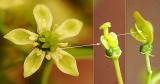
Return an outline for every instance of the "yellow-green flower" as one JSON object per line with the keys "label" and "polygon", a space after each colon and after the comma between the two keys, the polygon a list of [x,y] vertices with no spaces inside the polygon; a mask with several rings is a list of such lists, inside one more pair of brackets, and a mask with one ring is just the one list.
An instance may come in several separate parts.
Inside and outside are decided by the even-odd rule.
{"label": "yellow-green flower", "polygon": [[139,41],[139,42],[143,43],[141,47],[140,46],[140,51],[143,55],[144,54],[150,55],[152,51],[152,45],[154,38],[153,32],[154,33],[152,24],[147,20],[143,18],[139,12],[137,11],[135,11],[133,15],[135,20],[135,24],[134,25],[130,30],[132,37]]}
{"label": "yellow-green flower", "polygon": [[112,60],[114,65],[118,81],[118,84],[123,84],[123,79],[121,73],[119,62],[119,58],[122,52],[118,44],[118,40],[117,35],[113,32],[109,32],[109,28],[111,27],[111,23],[109,22],[107,22],[103,24],[100,26],[100,29],[104,30],[103,31],[103,35],[101,35],[100,41],[102,45],[105,49],[106,57]]}
{"label": "yellow-green flower", "polygon": [[153,49],[152,45],[153,41],[154,34],[153,36],[153,32],[154,33],[152,24],[147,20],[143,18],[139,12],[137,11],[135,11],[133,15],[135,20],[135,24],[134,25],[130,30],[132,37],[136,39],[137,40],[143,44],[140,46],[140,50],[141,54],[144,54],[145,55],[146,63],[148,77],[147,75],[146,83],[144,84],[151,84],[152,76],[152,71],[150,63],[150,60],[149,55],[150,57]]}
{"label": "yellow-green flower", "polygon": [[118,40],[117,36],[114,32],[110,32],[109,34],[108,30],[111,26],[111,23],[109,22],[107,22],[103,24],[100,26],[100,29],[103,29],[104,35],[101,35],[101,36],[100,40],[105,49],[106,53],[106,55],[110,58],[119,58],[119,57],[121,54],[121,50],[118,45]]}
{"label": "yellow-green flower", "polygon": [[130,31],[133,37],[137,40],[143,43],[147,43],[152,44],[153,42],[153,28],[152,24],[148,21],[144,19],[138,11],[135,11],[133,15],[135,20],[135,24],[134,25],[131,29]]}
{"label": "yellow-green flower", "polygon": [[49,9],[45,6],[41,4],[40,4],[36,6],[33,11],[34,16],[37,23],[37,32],[39,33],[34,33],[25,29],[21,28],[18,28],[9,32],[9,33],[3,37],[18,45],[21,45],[30,44],[34,46],[34,48],[31,52],[26,58],[24,64],[24,77],[26,77],[30,76],[37,71],[40,67],[45,57],[46,58],[49,60],[53,59],[58,68],[63,72],[70,75],[74,76],[78,76],[79,74],[77,67],[76,61],[74,57],[70,54],[64,51],[63,49],[65,46],[66,48],[68,43],[64,42],[63,40],[77,35],[80,31],[83,25],[82,22],[76,19],[68,19],[58,26],[54,27],[52,27],[52,22],[53,18],[51,13]]}

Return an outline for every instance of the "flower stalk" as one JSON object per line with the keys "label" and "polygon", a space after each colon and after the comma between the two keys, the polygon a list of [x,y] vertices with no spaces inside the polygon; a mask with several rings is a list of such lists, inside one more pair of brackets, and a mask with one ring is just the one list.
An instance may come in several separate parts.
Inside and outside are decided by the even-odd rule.
{"label": "flower stalk", "polygon": [[118,84],[123,84],[123,81],[121,72],[120,68],[119,61],[118,59],[113,59],[113,61],[116,73],[117,76]]}
{"label": "flower stalk", "polygon": [[146,84],[151,84],[152,75],[152,71],[151,67],[150,60],[149,56],[144,57],[146,58],[146,61],[147,73],[148,76],[147,77]]}

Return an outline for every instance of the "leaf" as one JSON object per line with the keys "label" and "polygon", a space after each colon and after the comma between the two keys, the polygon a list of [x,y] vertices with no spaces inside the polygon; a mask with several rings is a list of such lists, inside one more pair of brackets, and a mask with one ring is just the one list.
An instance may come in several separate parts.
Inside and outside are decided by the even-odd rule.
{"label": "leaf", "polygon": [[55,62],[55,63],[60,70],[65,73],[73,76],[79,76],[79,71],[78,73],[77,64],[75,58],[70,54],[66,52],[59,48],[54,52],[52,53],[52,57]]}
{"label": "leaf", "polygon": [[33,11],[34,16],[38,26],[37,30],[41,35],[43,32],[50,31],[52,25],[52,21],[53,19],[52,15],[50,11],[45,5],[39,4],[38,6],[37,4]]}
{"label": "leaf", "polygon": [[79,34],[80,30],[81,30],[83,25],[82,22],[76,19],[69,19],[65,21],[59,26],[58,27],[55,31],[56,33],[60,35],[60,37],[59,37],[61,40],[75,36],[78,34]]}
{"label": "leaf", "polygon": [[23,29],[17,28],[19,29],[15,29],[11,31],[3,37],[18,45],[31,44],[33,44],[36,39],[37,41],[38,35],[25,29]]}
{"label": "leaf", "polygon": [[37,49],[39,48],[35,48],[26,58],[24,64],[24,76],[25,78],[30,76],[36,72],[40,67],[43,61],[45,56],[45,52],[42,52],[44,51]]}

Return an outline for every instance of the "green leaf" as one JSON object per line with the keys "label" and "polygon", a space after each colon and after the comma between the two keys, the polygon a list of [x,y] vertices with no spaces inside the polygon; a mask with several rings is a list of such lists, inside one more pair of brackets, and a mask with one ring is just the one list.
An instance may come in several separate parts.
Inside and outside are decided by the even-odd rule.
{"label": "green leaf", "polygon": [[[135,24],[133,28],[132,26],[131,32],[133,37],[137,39],[135,40],[137,40],[143,43],[147,43],[152,44],[153,42],[153,27],[151,23],[143,18],[138,11],[136,11],[134,12]],[[137,31],[141,31],[140,32],[134,33],[132,33]]]}
{"label": "green leaf", "polygon": [[80,30],[81,30],[83,25],[82,22],[76,19],[69,19],[65,21],[59,26],[58,27],[55,31],[56,33],[60,35],[60,38],[61,40],[64,39],[75,36],[78,34],[79,34]]}
{"label": "green leaf", "polygon": [[55,63],[60,70],[65,73],[73,76],[79,76],[79,74],[76,61],[74,57],[70,54],[66,52],[59,48],[54,52],[52,54],[52,58],[54,59]]}
{"label": "green leaf", "polygon": [[42,52],[44,51],[37,49],[39,48],[35,48],[26,58],[24,64],[24,76],[25,78],[30,76],[36,72],[40,67],[42,63],[45,56],[45,52]]}
{"label": "green leaf", "polygon": [[38,6],[37,4],[33,11],[34,16],[38,26],[37,31],[41,34],[46,31],[50,31],[52,25],[52,21],[53,19],[52,15],[50,11],[45,5],[39,4]]}
{"label": "green leaf", "polygon": [[37,41],[38,35],[34,33],[27,30],[18,28],[19,29],[15,29],[11,31],[3,37],[18,45],[31,44],[33,44],[36,39]]}

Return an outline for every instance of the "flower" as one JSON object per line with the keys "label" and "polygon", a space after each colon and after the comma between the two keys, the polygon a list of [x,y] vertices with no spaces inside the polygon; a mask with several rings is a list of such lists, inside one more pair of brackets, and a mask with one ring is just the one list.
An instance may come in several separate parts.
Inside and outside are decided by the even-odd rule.
{"label": "flower", "polygon": [[107,22],[103,24],[100,26],[100,29],[102,29],[104,33],[104,35],[101,35],[101,36],[100,40],[105,49],[106,54],[108,58],[110,58],[114,59],[115,57],[115,59],[119,58],[121,54],[121,50],[119,46],[118,45],[118,40],[117,36],[114,32],[110,32],[109,34],[108,30],[111,26],[111,23],[109,22]]}
{"label": "flower", "polygon": [[153,31],[154,33],[153,28],[153,27],[151,23],[143,18],[139,12],[137,11],[135,11],[133,15],[135,20],[135,24],[134,25],[130,30],[130,32],[133,38],[134,38],[140,42],[143,43],[140,47],[140,51],[142,54],[146,54],[147,56],[151,54],[152,50],[153,36],[154,38]]}
{"label": "flower", "polygon": [[144,19],[138,11],[135,11],[133,15],[135,20],[135,24],[134,25],[130,30],[132,36],[137,40],[143,43],[145,43],[152,44],[153,42],[153,28],[152,24],[148,21]]}
{"label": "flower", "polygon": [[78,76],[79,74],[76,61],[74,57],[73,56],[62,49],[63,46],[63,48],[68,46],[68,43],[64,42],[63,40],[77,35],[80,31],[83,25],[82,22],[76,19],[68,19],[66,20],[61,24],[55,28],[56,27],[51,28],[53,19],[52,15],[50,11],[45,5],[39,4],[40,5],[36,5],[33,11],[34,16],[37,23],[37,32],[39,33],[34,33],[28,30],[22,28],[18,28],[11,31],[3,37],[18,45],[21,45],[30,44],[34,46],[34,48],[31,52],[26,58],[24,64],[24,77],[28,77],[35,73],[40,67],[44,59],[45,58],[49,60],[52,58],[59,69],[60,70],[65,73],[74,76]]}

